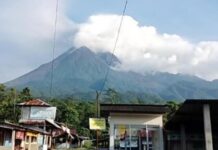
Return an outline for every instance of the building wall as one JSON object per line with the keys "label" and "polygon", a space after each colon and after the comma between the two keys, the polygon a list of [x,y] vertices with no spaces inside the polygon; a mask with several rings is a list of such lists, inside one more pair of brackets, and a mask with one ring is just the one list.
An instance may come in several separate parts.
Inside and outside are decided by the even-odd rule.
{"label": "building wall", "polygon": [[12,150],[12,147],[10,147],[0,146],[0,150]]}
{"label": "building wall", "polygon": [[162,115],[158,114],[129,114],[115,113],[111,113],[110,115],[109,122],[115,124],[113,123],[120,124],[130,124],[135,125],[133,124],[142,125],[148,124],[155,125],[159,125],[161,127],[163,126],[162,117]]}

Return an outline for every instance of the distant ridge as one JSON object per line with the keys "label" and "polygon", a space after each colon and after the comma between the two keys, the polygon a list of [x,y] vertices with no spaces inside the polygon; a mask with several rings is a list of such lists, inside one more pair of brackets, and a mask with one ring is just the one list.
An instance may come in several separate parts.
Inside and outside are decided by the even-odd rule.
{"label": "distant ridge", "polygon": [[[81,47],[77,49],[72,48],[56,58],[54,61],[54,77],[53,86],[54,96],[61,97],[72,96],[76,96],[80,98],[85,98],[89,99],[94,97],[95,91],[101,89],[103,84],[103,80],[108,69],[111,71],[106,82],[105,89],[112,88],[119,92],[123,96],[125,100],[136,98],[154,97],[159,99],[168,100],[176,99],[179,100],[183,100],[187,98],[218,98],[218,80],[211,81],[207,81],[197,77],[188,75],[178,74],[162,73],[158,72],[154,74],[150,73],[143,75],[133,72],[127,72],[111,69],[118,64],[122,63],[116,56],[109,53],[95,53],[86,47]],[[15,87],[21,89],[28,86],[33,92],[35,96],[44,97],[49,96],[49,92],[51,69],[51,61],[26,74],[4,84],[10,87]],[[112,56],[112,62],[110,67],[109,64]]]}

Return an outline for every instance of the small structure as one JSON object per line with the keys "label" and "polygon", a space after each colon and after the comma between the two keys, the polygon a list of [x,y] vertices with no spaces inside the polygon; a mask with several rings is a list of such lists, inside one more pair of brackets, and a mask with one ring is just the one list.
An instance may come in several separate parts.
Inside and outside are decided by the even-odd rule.
{"label": "small structure", "polygon": [[40,135],[47,135],[50,133],[45,132],[42,130],[30,128],[26,128],[26,127],[20,125],[14,124],[7,122],[5,122],[0,124],[0,149],[3,150],[23,150],[27,149],[32,150],[38,150],[39,145]]}
{"label": "small structure", "polygon": [[187,99],[183,104],[172,116],[170,120],[165,124],[165,128],[167,131],[167,150],[217,150],[218,148],[218,118],[217,120],[218,112],[218,100],[196,99]]}
{"label": "small structure", "polygon": [[162,117],[164,113],[168,111],[167,105],[149,105],[115,104],[101,104],[100,108],[101,110],[101,116],[108,117],[108,120],[110,128],[109,132],[110,136],[110,144],[109,149],[112,150],[163,150],[164,146],[163,145],[163,133],[162,129],[163,125]]}
{"label": "small structure", "polygon": [[53,137],[55,145],[56,150],[57,149],[62,149],[60,148],[65,149],[75,147],[79,147],[80,139],[78,135],[77,134],[75,129],[70,129],[66,127],[62,126],[62,129],[56,130],[53,132]]}
{"label": "small structure", "polygon": [[18,105],[21,109],[21,117],[19,121],[19,123],[26,127],[33,128],[37,128],[49,133],[48,135],[43,135],[39,144],[40,144],[40,147],[45,147],[42,149],[51,149],[52,147],[52,131],[56,129],[61,129],[61,127],[57,124],[55,123],[56,111],[56,107],[53,107],[51,106],[47,103],[39,99],[34,99],[18,104]]}

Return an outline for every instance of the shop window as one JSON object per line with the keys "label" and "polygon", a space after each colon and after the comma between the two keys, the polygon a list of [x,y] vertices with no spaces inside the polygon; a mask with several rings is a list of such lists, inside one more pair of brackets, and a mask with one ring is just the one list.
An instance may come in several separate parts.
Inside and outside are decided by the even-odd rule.
{"label": "shop window", "polygon": [[115,150],[159,150],[160,148],[160,140],[162,140],[159,126],[139,125],[115,125],[114,128],[114,146]]}

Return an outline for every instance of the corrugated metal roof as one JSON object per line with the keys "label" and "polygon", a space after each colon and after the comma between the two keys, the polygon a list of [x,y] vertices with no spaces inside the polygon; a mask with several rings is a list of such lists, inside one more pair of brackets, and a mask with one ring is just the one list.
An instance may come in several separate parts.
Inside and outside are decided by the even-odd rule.
{"label": "corrugated metal roof", "polygon": [[23,131],[38,132],[36,133],[48,134],[49,136],[50,133],[38,128],[31,127],[27,127],[20,125],[8,122],[3,122],[5,123],[0,123],[0,128],[14,130]]}
{"label": "corrugated metal roof", "polygon": [[45,124],[45,120],[19,120],[19,123],[29,125],[37,125],[35,124],[40,125],[44,125]]}
{"label": "corrugated metal roof", "polygon": [[165,126],[166,129],[171,129],[180,128],[181,123],[182,124],[184,125],[191,124],[197,126],[203,125],[203,106],[204,104],[208,104],[210,107],[211,120],[212,120],[214,126],[217,126],[218,124],[217,115],[218,117],[218,99],[187,99],[171,117],[166,123]]}
{"label": "corrugated metal roof", "polygon": [[50,104],[47,103],[40,99],[31,99],[33,100],[29,100],[22,103],[19,103],[18,106],[39,106],[46,107],[50,107]]}
{"label": "corrugated metal roof", "polygon": [[168,111],[168,107],[165,105],[150,105],[134,104],[101,104],[100,107],[101,114],[104,116],[108,116],[109,114],[114,112],[117,113],[131,113],[152,114],[163,114],[167,112]]}
{"label": "corrugated metal roof", "polygon": [[61,129],[61,127],[57,124],[56,124],[54,120],[50,119],[46,119],[47,122],[51,124],[55,127]]}

